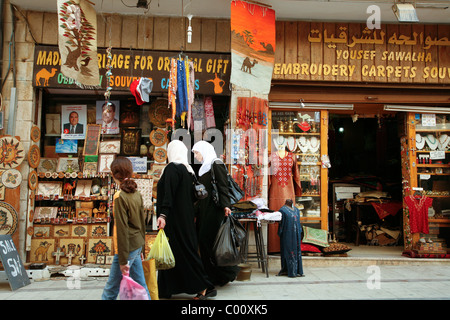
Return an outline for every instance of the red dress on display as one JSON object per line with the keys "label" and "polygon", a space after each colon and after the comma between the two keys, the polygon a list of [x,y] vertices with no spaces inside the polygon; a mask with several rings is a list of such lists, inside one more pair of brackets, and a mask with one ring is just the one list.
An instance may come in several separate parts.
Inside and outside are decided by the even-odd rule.
{"label": "red dress on display", "polygon": [[[295,203],[295,196],[301,196],[300,174],[295,156],[291,152],[286,152],[286,156],[282,158],[279,156],[278,152],[272,154],[270,158],[271,162],[271,171],[268,179],[269,183],[269,193],[268,197],[269,207],[270,210],[278,211],[285,203],[287,199],[291,199]],[[278,234],[278,223],[268,225],[268,252],[280,252],[280,240]]]}
{"label": "red dress on display", "polygon": [[429,197],[424,196],[417,198],[412,195],[405,197],[405,201],[409,209],[410,215],[409,219],[410,221],[410,233],[422,233],[427,234],[429,233],[428,216],[428,208],[432,205],[433,199]]}

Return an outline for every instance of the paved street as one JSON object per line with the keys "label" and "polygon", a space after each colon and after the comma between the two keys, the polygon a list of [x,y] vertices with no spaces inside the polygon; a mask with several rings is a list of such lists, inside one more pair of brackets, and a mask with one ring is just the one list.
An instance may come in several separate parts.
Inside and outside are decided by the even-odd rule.
{"label": "paved street", "polygon": [[[276,275],[279,269],[279,260],[275,259],[270,261],[269,278],[255,266],[252,271],[250,281],[236,281],[218,289],[218,295],[213,300],[322,300],[372,300],[376,299],[389,300],[416,300],[431,299],[435,300],[450,299],[450,263],[444,262],[431,264],[421,263],[416,265],[400,264],[364,265],[356,261],[350,265],[343,265],[329,266],[314,266],[314,260],[309,260],[306,256],[304,264],[305,277],[297,278],[291,278]],[[100,300],[102,291],[107,279],[106,277],[89,277],[85,279],[74,279],[63,277],[53,277],[37,281],[32,280],[31,284],[12,292],[6,279],[0,282],[0,300]],[[176,295],[171,300],[190,300],[192,296],[186,295]]]}

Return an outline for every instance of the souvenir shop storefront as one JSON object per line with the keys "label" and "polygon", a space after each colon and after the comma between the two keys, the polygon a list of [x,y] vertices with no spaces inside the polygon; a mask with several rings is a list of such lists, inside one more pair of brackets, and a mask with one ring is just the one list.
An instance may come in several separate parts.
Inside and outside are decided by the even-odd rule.
{"label": "souvenir shop storefront", "polygon": [[[450,27],[446,25],[382,25],[380,29],[368,30],[365,24],[302,22],[285,21],[276,24],[277,40],[272,86],[269,96],[270,144],[271,153],[281,149],[293,155],[295,160],[290,177],[301,187],[301,194],[295,190],[296,205],[301,211],[302,225],[328,231],[328,243],[348,243],[353,245],[398,246],[401,253],[416,257],[445,257],[450,243],[450,141],[449,46]],[[275,226],[269,225],[268,240],[268,252],[279,252]],[[316,247],[310,252],[320,252]]]}
{"label": "souvenir shop storefront", "polygon": [[[35,144],[29,149],[35,152],[34,162],[30,164],[29,190],[30,208],[27,220],[26,250],[28,263],[73,264],[109,264],[113,255],[112,226],[112,198],[117,188],[110,174],[110,165],[116,156],[126,156],[132,161],[135,180],[144,199],[147,221],[147,241],[151,242],[157,232],[154,208],[156,185],[162,170],[167,163],[167,145],[174,130],[183,129],[176,132],[188,146],[204,138],[204,134],[221,136],[228,126],[230,62],[230,54],[198,53],[187,53],[170,51],[131,50],[98,48],[101,81],[99,89],[83,89],[65,77],[60,70],[61,60],[57,46],[36,45],[35,50],[35,60],[33,78],[39,102],[37,120]],[[173,114],[168,100],[177,92],[177,87],[169,85],[173,67],[179,66],[179,62],[186,66],[185,77],[191,89],[187,97],[193,101],[191,114],[179,109]],[[178,86],[183,86],[178,77]],[[107,105],[105,93],[109,95]],[[194,127],[198,136],[193,135]],[[188,59],[193,62],[184,64]]]}

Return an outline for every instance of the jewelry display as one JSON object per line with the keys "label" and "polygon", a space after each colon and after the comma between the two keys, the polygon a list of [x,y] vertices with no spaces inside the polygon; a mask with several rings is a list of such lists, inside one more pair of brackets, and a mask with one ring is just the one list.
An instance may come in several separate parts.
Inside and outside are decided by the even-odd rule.
{"label": "jewelry display", "polygon": [[416,141],[416,148],[417,150],[421,150],[423,149],[425,145],[425,141],[424,137],[423,137],[419,134],[417,133],[415,137]]}
{"label": "jewelry display", "polygon": [[435,150],[437,149],[439,140],[432,134],[428,134],[425,138],[427,144],[431,150]]}

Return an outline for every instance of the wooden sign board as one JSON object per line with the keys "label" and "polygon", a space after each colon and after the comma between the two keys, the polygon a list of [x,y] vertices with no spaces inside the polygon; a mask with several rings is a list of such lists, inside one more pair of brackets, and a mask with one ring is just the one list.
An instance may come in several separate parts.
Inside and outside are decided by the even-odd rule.
{"label": "wooden sign board", "polygon": [[0,235],[0,255],[1,261],[6,272],[9,283],[13,291],[20,288],[28,285],[31,283],[29,279],[26,271],[18,253],[15,245],[10,235]]}

